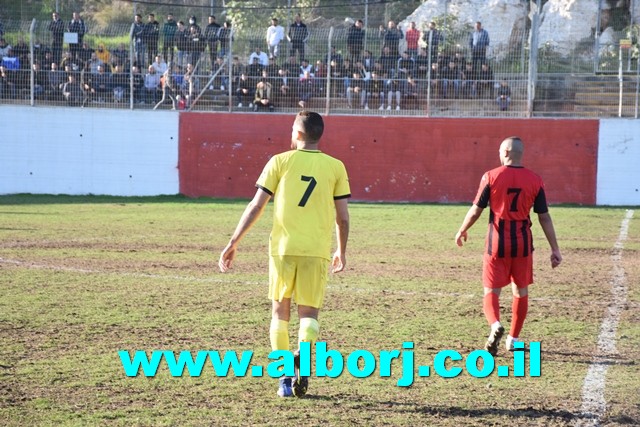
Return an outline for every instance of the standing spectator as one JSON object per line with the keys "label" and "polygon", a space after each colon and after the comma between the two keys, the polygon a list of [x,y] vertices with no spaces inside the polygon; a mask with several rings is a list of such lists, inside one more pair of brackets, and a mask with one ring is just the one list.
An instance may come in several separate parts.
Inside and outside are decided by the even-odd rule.
{"label": "standing spectator", "polygon": [[190,60],[189,58],[190,63],[194,65],[194,68],[198,63],[202,54],[206,48],[206,39],[205,41],[198,25],[192,24],[189,28],[189,44]]}
{"label": "standing spectator", "polygon": [[254,48],[254,52],[251,53],[248,59],[248,64],[252,64],[254,60],[254,58],[258,58],[260,64],[264,67],[268,66],[269,64],[269,57],[265,52],[261,51],[260,45],[256,45]]}
{"label": "standing spectator", "polygon": [[66,27],[64,21],[61,20],[58,12],[52,12],[52,22],[51,20],[48,26],[48,30],[51,32],[52,40],[52,50],[54,58],[54,61],[59,63],[61,61],[64,36],[65,28]]}
{"label": "standing spectator", "polygon": [[146,43],[144,35],[145,31],[145,25],[142,21],[142,17],[140,14],[136,14],[134,18],[132,36],[134,44],[135,56],[135,61],[134,65],[140,68],[144,66],[144,62],[146,50]]}
{"label": "standing spectator", "polygon": [[379,30],[379,36],[383,39],[382,48],[388,47],[391,54],[396,56],[396,60],[399,55],[399,46],[400,40],[404,38],[403,33],[401,29],[397,28],[396,24],[392,19],[388,23],[386,30],[381,24]]}
{"label": "standing spectator", "polygon": [[421,33],[416,27],[416,23],[412,21],[408,29],[405,34],[405,38],[407,45],[406,51],[408,52],[410,57],[415,59],[418,53],[418,41],[419,43]]}
{"label": "standing spectator", "polygon": [[148,16],[148,22],[144,26],[143,34],[145,39],[146,46],[147,52],[147,64],[152,64],[156,55],[158,54],[158,48],[159,34],[160,28],[159,24],[155,19],[155,15],[151,12]]}
{"label": "standing spectator", "polygon": [[163,43],[163,57],[165,62],[169,63],[173,66],[174,58],[175,37],[177,29],[177,24],[174,18],[173,14],[169,13],[167,16],[166,21],[163,25],[162,29]]}
{"label": "standing spectator", "polygon": [[220,51],[219,56],[224,57],[231,53],[230,49],[230,45],[232,40],[232,28],[231,30],[232,25],[230,21],[225,21],[219,32],[218,38],[220,43]]}
{"label": "standing spectator", "polygon": [[186,66],[189,61],[188,57],[189,41],[189,32],[185,26],[183,21],[178,21],[177,26],[177,30],[174,38],[175,44],[177,51],[177,66],[181,69]]}
{"label": "standing spectator", "polygon": [[423,41],[425,42],[426,46],[427,53],[430,53],[431,62],[435,62],[437,60],[439,45],[443,41],[443,37],[440,31],[436,27],[436,23],[433,21],[429,21],[429,30],[423,33]]}
{"label": "standing spectator", "polygon": [[490,40],[488,32],[482,28],[482,25],[480,21],[475,23],[475,29],[469,37],[469,45],[471,53],[472,61],[476,69],[480,63],[486,62],[486,52],[488,47],[490,43]]}
{"label": "standing spectator", "polygon": [[69,47],[72,55],[76,59],[79,51],[79,50],[82,45],[84,36],[86,34],[87,30],[85,23],[80,16],[78,12],[72,12],[72,20],[69,22],[68,27],[69,32],[77,34],[77,43],[69,43]]}
{"label": "standing spectator", "polygon": [[277,18],[272,18],[271,23],[267,30],[266,37],[267,47],[268,45],[269,58],[278,58],[280,51],[280,43],[285,37],[285,33],[283,27],[279,25]]}
{"label": "standing spectator", "polygon": [[551,217],[548,209],[543,181],[537,174],[522,166],[523,143],[519,137],[514,136],[505,139],[500,145],[499,154],[501,166],[484,173],[474,203],[467,213],[455,237],[456,244],[461,247],[468,237],[467,232],[479,218],[486,207],[490,206],[489,227],[484,251],[482,280],[484,289],[483,310],[490,327],[490,333],[484,348],[495,357],[499,344],[505,330],[500,321],[500,308],[499,301],[501,289],[511,284],[513,297],[512,302],[512,317],[510,331],[505,344],[507,351],[513,351],[526,317],[528,308],[528,286],[533,283],[533,242],[530,215],[531,208],[537,214],[540,225],[551,248],[550,262],[552,269],[560,265],[562,258]]}
{"label": "standing spectator", "polygon": [[497,90],[497,96],[496,101],[501,111],[507,111],[509,107],[511,99],[511,90],[508,84],[508,82],[504,80],[500,82],[500,85]]}
{"label": "standing spectator", "polygon": [[305,45],[309,38],[310,34],[306,24],[303,23],[300,14],[296,14],[294,22],[290,26],[288,34],[288,39],[291,43],[290,56],[296,56],[297,52],[299,60],[305,59]]}
{"label": "standing spectator", "polygon": [[210,62],[212,69],[218,55],[218,36],[221,26],[216,22],[216,18],[213,14],[208,17],[208,24],[205,28],[205,32],[204,36],[206,40],[207,45],[209,49]]}
{"label": "standing spectator", "polygon": [[364,25],[363,21],[359,19],[348,29],[347,36],[347,48],[349,55],[349,59],[354,62],[360,59],[364,45],[365,35]]}
{"label": "standing spectator", "polygon": [[[299,323],[298,342],[306,342],[312,349],[318,337],[320,326],[318,316],[323,303],[328,271],[338,273],[346,268],[346,250],[349,232],[348,198],[351,197],[347,172],[342,162],[321,152],[318,145],[324,131],[324,123],[320,114],[308,111],[298,112],[292,129],[291,150],[273,157],[269,160],[256,184],[258,189],[245,211],[229,242],[220,255],[219,267],[222,272],[228,271],[232,266],[240,242],[260,217],[270,199],[274,196],[274,215],[270,241],[270,285],[269,296],[272,300],[270,338],[272,350],[289,351],[289,327],[291,299],[295,298],[298,308]],[[300,374],[300,354],[294,352],[295,378],[280,377],[277,395],[284,398],[293,395],[301,397],[307,393],[309,378]],[[336,233],[337,249],[331,257],[331,250],[334,228]]]}

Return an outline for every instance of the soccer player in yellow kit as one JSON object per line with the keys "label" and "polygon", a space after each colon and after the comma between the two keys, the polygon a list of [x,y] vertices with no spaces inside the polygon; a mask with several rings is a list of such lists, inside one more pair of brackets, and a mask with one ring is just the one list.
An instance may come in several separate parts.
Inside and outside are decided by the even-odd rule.
{"label": "soccer player in yellow kit", "polygon": [[[292,128],[291,150],[274,156],[267,163],[256,184],[257,190],[253,199],[246,208],[229,242],[220,255],[219,268],[223,273],[231,268],[239,242],[260,217],[270,199],[274,196],[274,213],[269,252],[269,297],[272,301],[272,317],[270,329],[270,342],[273,350],[289,350],[289,327],[291,298],[296,300],[300,322],[298,341],[316,342],[319,331],[318,314],[323,302],[329,266],[334,273],[344,270],[346,263],[346,249],[349,231],[349,216],[347,200],[350,196],[350,189],[346,170],[342,162],[321,152],[318,148],[324,129],[323,119],[317,112],[301,111],[297,115]],[[305,395],[308,385],[308,378],[300,376],[298,368],[293,383],[291,378],[280,378],[278,393],[279,397],[300,396]],[[332,236],[334,223],[337,236],[337,249],[331,259]]]}

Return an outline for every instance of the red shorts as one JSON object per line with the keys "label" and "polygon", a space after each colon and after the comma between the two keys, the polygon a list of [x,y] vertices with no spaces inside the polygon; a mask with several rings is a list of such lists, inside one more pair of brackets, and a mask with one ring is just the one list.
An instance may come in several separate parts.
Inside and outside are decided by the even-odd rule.
{"label": "red shorts", "polygon": [[483,260],[483,286],[490,288],[502,288],[514,282],[518,288],[526,287],[533,283],[533,257],[501,258],[492,257],[491,255],[485,254]]}

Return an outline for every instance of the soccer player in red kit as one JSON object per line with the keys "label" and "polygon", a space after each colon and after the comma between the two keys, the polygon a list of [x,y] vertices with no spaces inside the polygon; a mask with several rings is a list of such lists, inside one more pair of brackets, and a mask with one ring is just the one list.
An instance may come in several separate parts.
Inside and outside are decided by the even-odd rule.
{"label": "soccer player in red kit", "polygon": [[561,263],[562,259],[551,217],[549,213],[542,179],[533,172],[521,165],[524,148],[520,138],[513,136],[505,139],[500,145],[499,154],[501,166],[485,173],[482,178],[477,195],[462,224],[455,237],[457,246],[463,246],[463,241],[467,241],[467,230],[479,219],[485,207],[490,206],[489,224],[483,260],[483,283],[484,289],[483,310],[491,329],[485,349],[495,356],[501,339],[505,331],[500,322],[499,296],[502,288],[511,284],[513,293],[512,310],[512,320],[509,334],[506,340],[506,349],[511,352],[514,348],[513,343],[517,341],[527,314],[528,304],[528,286],[533,283],[533,245],[529,213],[532,207],[537,216],[551,249],[551,265],[553,269]]}

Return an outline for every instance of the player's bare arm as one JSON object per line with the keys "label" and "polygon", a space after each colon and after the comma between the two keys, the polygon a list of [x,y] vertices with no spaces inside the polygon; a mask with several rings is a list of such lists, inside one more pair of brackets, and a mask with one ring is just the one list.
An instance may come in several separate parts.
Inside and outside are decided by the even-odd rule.
{"label": "player's bare arm", "polygon": [[336,221],[337,249],[333,257],[332,264],[332,272],[336,273],[344,270],[346,266],[346,250],[349,233],[349,215],[347,199],[335,200],[336,214]]}
{"label": "player's bare arm", "polygon": [[483,208],[481,208],[474,204],[471,207],[467,213],[459,230],[456,234],[455,239],[456,243],[459,247],[463,247],[463,242],[466,242],[468,237],[467,232],[475,223],[479,218],[483,212]]}
{"label": "player's bare arm", "polygon": [[539,222],[548,241],[552,252],[550,258],[552,268],[558,267],[562,261],[562,257],[557,240],[555,231],[552,219],[549,213],[538,214]]}
{"label": "player's bare arm", "polygon": [[232,264],[236,254],[238,245],[242,239],[251,228],[255,224],[262,214],[271,197],[268,193],[261,189],[258,189],[251,202],[247,205],[235,230],[229,242],[220,255],[219,264],[220,271],[225,272],[232,267]]}

